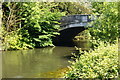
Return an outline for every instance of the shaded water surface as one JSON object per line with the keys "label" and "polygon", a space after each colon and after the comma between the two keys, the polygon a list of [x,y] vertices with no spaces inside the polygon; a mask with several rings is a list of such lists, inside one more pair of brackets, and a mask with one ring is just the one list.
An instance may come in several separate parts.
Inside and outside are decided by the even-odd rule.
{"label": "shaded water surface", "polygon": [[[54,78],[55,73],[53,73],[57,71],[59,72],[60,70],[67,69],[65,68],[69,65],[68,60],[69,60],[68,56],[70,56],[72,51],[74,50],[74,47],[48,47],[46,48],[35,49],[27,50],[10,51],[4,51],[2,56],[3,60],[2,59],[3,72],[2,70],[3,74],[3,78],[35,78],[33,77],[37,78],[41,78],[46,77],[50,78],[52,77]],[[49,75],[52,74],[54,75]]]}

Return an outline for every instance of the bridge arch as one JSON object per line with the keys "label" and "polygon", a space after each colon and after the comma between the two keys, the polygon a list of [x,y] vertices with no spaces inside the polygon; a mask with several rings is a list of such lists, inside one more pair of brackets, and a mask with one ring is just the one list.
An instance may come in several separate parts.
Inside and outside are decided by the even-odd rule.
{"label": "bridge arch", "polygon": [[59,35],[54,38],[53,39],[53,44],[57,46],[74,46],[73,39],[77,34],[85,30],[87,28],[83,27],[73,27],[69,28],[63,29],[59,31],[60,35]]}
{"label": "bridge arch", "polygon": [[[90,25],[88,23],[96,19],[96,16],[90,15],[70,15],[68,16],[63,16],[59,22],[61,23],[61,29],[59,30],[60,34],[61,35],[59,35],[54,38],[53,39],[53,44],[57,46],[74,46],[73,39],[77,34],[85,30],[86,28],[84,27]],[[93,26],[88,26],[91,27]]]}

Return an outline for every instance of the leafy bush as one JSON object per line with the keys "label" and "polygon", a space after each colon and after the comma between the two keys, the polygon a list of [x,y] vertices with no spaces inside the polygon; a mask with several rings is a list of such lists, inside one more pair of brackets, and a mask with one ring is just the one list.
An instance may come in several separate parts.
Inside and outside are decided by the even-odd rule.
{"label": "leafy bush", "polygon": [[12,50],[25,49],[32,48],[34,47],[30,45],[23,41],[22,42],[23,39],[21,34],[19,34],[19,31],[5,32],[5,30],[3,34],[5,34],[4,38],[3,35],[2,38],[4,39],[3,42],[2,46],[3,50]]}
{"label": "leafy bush", "polygon": [[[31,40],[29,40],[26,38],[24,37],[23,39],[23,35],[22,32],[23,32],[21,26],[21,16],[22,18],[21,13],[22,13],[25,11],[20,8],[22,8],[21,4],[22,6],[22,3],[14,2],[5,2],[3,3],[2,4],[2,25],[0,33],[0,37],[2,42],[2,50],[9,50],[24,49],[33,48],[33,46],[27,42]],[[25,34],[27,33],[25,32],[23,33]]]}
{"label": "leafy bush", "polygon": [[57,5],[56,3],[52,3],[48,2],[47,3],[43,2],[5,2],[3,3],[2,4],[3,13],[2,20],[2,25],[3,31],[2,35],[0,32],[0,38],[2,38],[3,49],[10,49],[8,50],[17,49],[25,49],[29,48],[40,47],[53,46],[52,41],[52,37],[59,34],[58,32],[57,32],[59,28],[60,28],[58,24],[59,24],[57,20],[58,20],[62,17],[60,16],[64,16],[64,13],[56,11],[52,11],[53,7],[56,7]]}
{"label": "leafy bush", "polygon": [[97,49],[89,51],[90,52],[85,52],[84,50],[84,54],[81,53],[83,53],[82,50],[80,54],[82,54],[80,57],[75,59],[75,61],[71,62],[72,64],[70,68],[70,70],[66,75],[67,78],[74,78],[72,79],[79,78],[117,78],[118,76],[118,69],[119,71],[118,66],[118,44],[114,44],[110,45],[110,44],[105,45],[104,43],[99,43],[101,44]]}
{"label": "leafy bush", "polygon": [[58,6],[54,3],[48,3],[50,2],[46,3],[40,2],[30,3],[30,2],[28,3],[23,3],[23,10],[25,10],[24,13],[22,13],[23,18],[22,16],[23,23],[22,23],[24,30],[27,30],[29,35],[30,36],[28,36],[31,41],[32,39],[32,43],[36,46],[34,47],[40,47],[53,46],[52,41],[52,37],[55,37],[53,36],[60,34],[57,32],[59,28],[60,28],[58,24],[59,24],[57,20],[59,20],[62,15],[63,17],[64,13],[53,11],[51,11],[53,7]]}
{"label": "leafy bush", "polygon": [[88,30],[90,30],[90,34],[92,35],[93,38],[94,36],[95,40],[101,40],[105,42],[113,42],[117,39],[119,34],[118,31],[118,3],[116,2],[93,2],[92,5],[93,9],[93,13],[96,15],[100,15],[100,17],[96,20],[93,22],[94,27],[93,27]]}

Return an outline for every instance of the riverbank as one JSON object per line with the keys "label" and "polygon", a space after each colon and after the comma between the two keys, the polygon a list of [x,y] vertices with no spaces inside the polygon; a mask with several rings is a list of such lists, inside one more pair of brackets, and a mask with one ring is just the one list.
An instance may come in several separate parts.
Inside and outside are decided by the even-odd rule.
{"label": "riverbank", "polygon": [[73,62],[71,62],[72,64],[71,66],[71,70],[67,73],[66,77],[69,78],[75,79],[78,78],[97,78],[101,79],[106,78],[118,78],[119,66],[117,65],[119,65],[118,61],[119,63],[118,58],[119,60],[118,51],[118,43],[112,44],[107,44],[107,45],[103,43],[99,43],[101,44],[95,49],[88,52],[84,52],[84,53],[83,55],[82,53],[80,50],[80,54],[82,54],[81,56],[76,58],[77,59]]}

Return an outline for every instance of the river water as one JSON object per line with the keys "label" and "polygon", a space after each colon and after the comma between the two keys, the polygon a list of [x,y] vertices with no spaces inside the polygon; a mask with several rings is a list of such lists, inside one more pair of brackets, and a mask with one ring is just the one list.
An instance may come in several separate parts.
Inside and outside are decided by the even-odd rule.
{"label": "river water", "polygon": [[[71,56],[71,52],[72,52],[76,49],[73,47],[49,47],[45,48],[34,49],[24,50],[8,51],[3,51],[2,58],[2,77],[5,78],[59,78],[59,76],[56,76],[54,75],[60,72],[62,72],[61,69],[62,71],[63,69],[63,73],[65,68],[67,71],[67,66],[69,66],[68,60],[70,60],[69,56]],[[57,71],[59,72],[56,72]]]}

